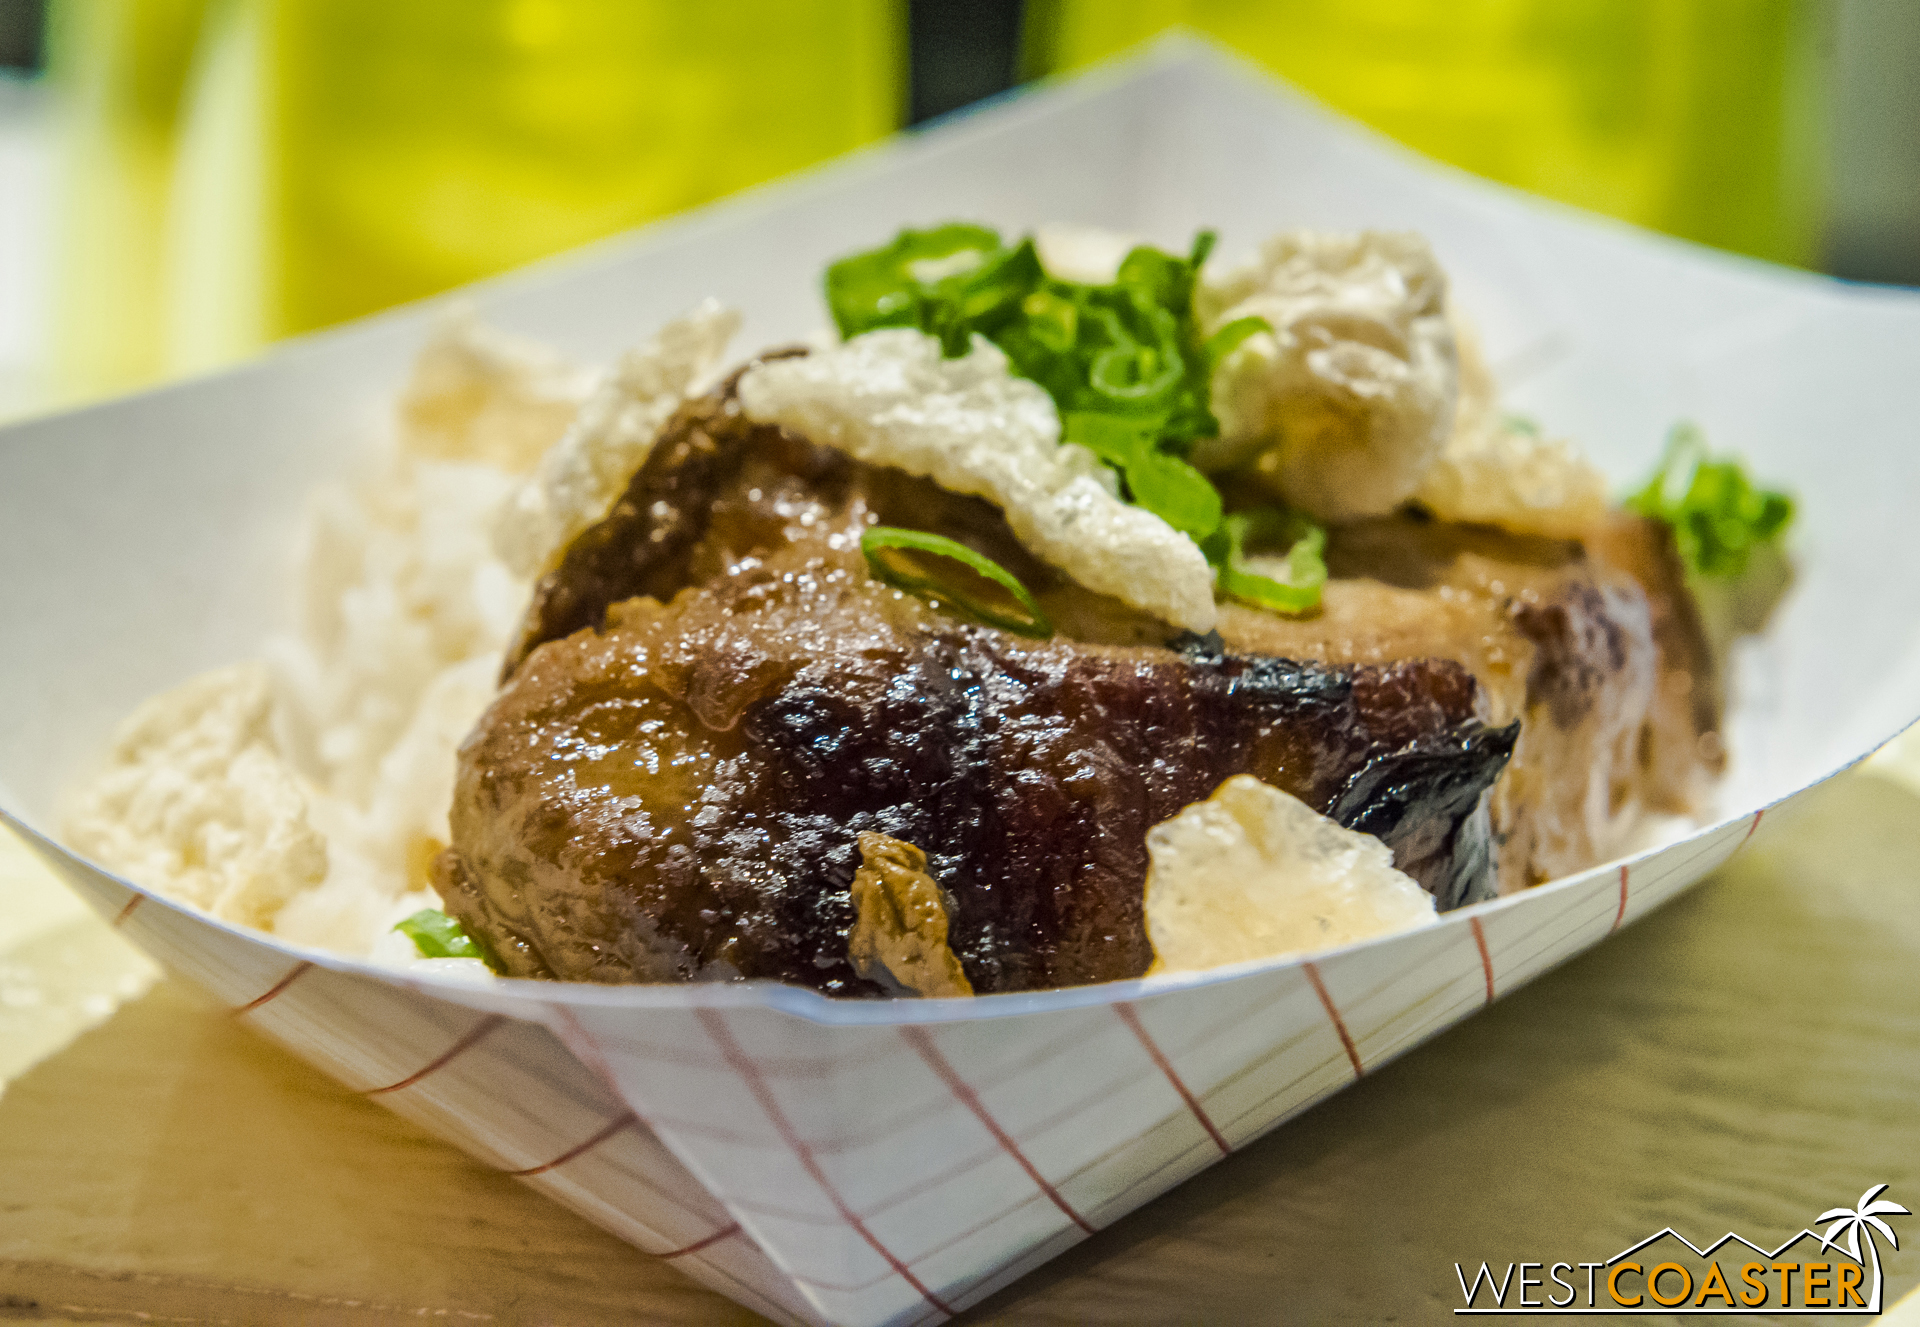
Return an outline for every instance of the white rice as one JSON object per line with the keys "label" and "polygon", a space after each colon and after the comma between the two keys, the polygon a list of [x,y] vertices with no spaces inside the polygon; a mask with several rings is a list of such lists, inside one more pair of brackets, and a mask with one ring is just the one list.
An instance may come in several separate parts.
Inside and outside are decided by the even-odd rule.
{"label": "white rice", "polygon": [[[502,541],[526,560],[529,532],[511,514],[553,497],[540,469],[591,398],[647,378],[649,345],[627,356],[607,384],[459,316],[424,350],[389,437],[358,481],[326,487],[311,502],[300,558],[299,629],[264,644],[264,660],[214,671],[147,702],[123,725],[106,768],[71,800],[63,827],[72,846],[147,887],[230,920],[261,927],[294,943],[402,965],[423,961],[394,923],[439,901],[429,886],[431,862],[448,841],[457,748],[494,696],[500,663],[532,587],[496,550]],[[692,356],[675,329],[731,326],[731,316],[705,307],[661,334],[672,360],[653,374],[654,395],[635,403],[657,425],[697,383],[724,349],[724,337],[709,336]],[[580,513],[561,512],[552,523],[560,539],[584,522]],[[442,971],[485,970],[471,960],[431,960]],[[555,551],[550,543],[532,551],[536,567]],[[604,510],[605,494],[582,496]]]}

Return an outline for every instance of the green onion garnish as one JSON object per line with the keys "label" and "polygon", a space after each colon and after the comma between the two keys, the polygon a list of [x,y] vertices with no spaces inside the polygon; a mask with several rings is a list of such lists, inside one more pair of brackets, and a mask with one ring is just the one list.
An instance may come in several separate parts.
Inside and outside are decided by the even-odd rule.
{"label": "green onion garnish", "polygon": [[1220,327],[1204,344],[1202,349],[1209,374],[1236,349],[1252,336],[1260,332],[1272,332],[1271,324],[1263,317],[1249,316],[1237,319]]}
{"label": "green onion garnish", "polygon": [[[1294,514],[1269,507],[1226,515],[1219,530],[1202,545],[1217,570],[1218,586],[1227,595],[1275,612],[1297,615],[1318,609],[1327,572],[1323,556],[1326,538],[1324,529]],[[1246,570],[1245,551],[1248,545],[1284,550],[1284,576],[1280,579]]]}
{"label": "green onion garnish", "polygon": [[1676,546],[1687,568],[1700,576],[1735,579],[1745,572],[1752,550],[1781,534],[1792,520],[1795,505],[1787,494],[1755,487],[1738,461],[1711,459],[1701,430],[1693,423],[1681,423],[1672,429],[1660,464],[1646,486],[1624,499],[1627,509],[1668,524],[1673,532]]}
{"label": "green onion garnish", "polygon": [[435,909],[423,909],[396,924],[392,929],[401,932],[411,939],[420,955],[427,958],[457,958],[478,959],[495,971],[500,971],[500,966],[482,941],[467,934],[459,923],[443,912]]}
{"label": "green onion garnish", "polygon": [[934,533],[877,525],[862,532],[861,547],[875,578],[902,590],[939,597],[988,625],[1026,636],[1045,638],[1054,633],[1050,620],[1019,580],[993,561],[961,543]]}
{"label": "green onion garnish", "polygon": [[1007,319],[1042,277],[1040,265],[1030,242],[1008,250],[989,228],[955,223],[924,231],[903,230],[889,245],[836,262],[827,270],[826,285],[831,310],[843,338],[881,327],[916,327],[939,337],[949,358],[965,354],[973,331],[991,332]]}
{"label": "green onion garnish", "polygon": [[1222,501],[1210,479],[1184,460],[1165,451],[1155,436],[1151,422],[1123,414],[1073,411],[1064,418],[1064,439],[1084,446],[1121,473],[1130,501],[1156,515],[1199,542],[1215,531],[1221,522]]}
{"label": "green onion garnish", "polygon": [[991,229],[957,223],[923,231],[902,231],[889,245],[833,263],[825,275],[828,300],[843,338],[881,327],[916,327],[940,338],[945,355],[965,354],[974,335],[986,336],[1007,354],[1015,371],[1049,391],[1064,418],[1065,440],[1086,445],[1121,475],[1126,498],[1201,542],[1219,527],[1222,509],[1218,490],[1186,460],[1194,440],[1219,433],[1209,405],[1211,375],[1222,358],[1268,323],[1258,318],[1238,319],[1202,342],[1192,318],[1192,288],[1215,237],[1202,231],[1185,258],[1145,245],[1129,251],[1110,284],[1091,285],[1054,279],[1043,271],[1030,239],[1010,247]]}

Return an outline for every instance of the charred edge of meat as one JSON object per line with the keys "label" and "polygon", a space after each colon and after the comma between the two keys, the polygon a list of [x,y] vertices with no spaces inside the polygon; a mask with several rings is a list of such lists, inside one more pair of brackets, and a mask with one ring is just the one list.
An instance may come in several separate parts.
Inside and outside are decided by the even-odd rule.
{"label": "charred edge of meat", "polygon": [[[1195,659],[1163,648],[1027,642],[987,628],[954,624],[868,580],[851,553],[793,547],[749,568],[744,562],[670,604],[541,647],[464,746],[453,820],[457,857],[442,864],[439,881],[450,913],[491,939],[514,975],[605,981],[772,978],[847,997],[884,994],[848,956],[862,832],[913,844],[952,906],[947,940],[972,988],[987,993],[1139,977],[1152,959],[1143,916],[1147,831],[1239,773],[1250,773],[1347,822],[1388,836],[1402,867],[1450,902],[1483,892],[1488,860],[1481,792],[1497,777],[1512,746],[1512,729],[1488,734],[1476,716],[1477,685],[1461,664],[1430,658],[1380,665],[1330,665],[1235,653]],[[644,707],[695,745],[725,736],[725,769],[692,804],[671,781],[653,791],[649,762],[610,750],[592,759],[619,776],[580,782],[582,733],[603,745]],[[759,679],[718,727],[691,701],[719,677]],[[676,741],[650,719],[634,742]],[[672,680],[660,673],[662,652],[676,655]]]}
{"label": "charred edge of meat", "polygon": [[[514,975],[601,981],[773,978],[840,995],[882,994],[848,959],[861,833],[912,843],[952,906],[948,941],[971,986],[987,992],[1138,977],[1151,959],[1142,906],[1147,830],[1244,771],[1285,789],[1348,827],[1377,834],[1444,909],[1493,892],[1485,793],[1507,764],[1518,728],[1486,729],[1474,676],[1458,661],[1421,657],[1380,665],[1298,662],[1275,653],[1230,653],[1219,632],[1110,645],[1059,637],[1040,645],[946,619],[871,582],[856,554],[816,533],[796,536],[757,516],[764,470],[794,477],[829,510],[891,524],[895,509],[983,548],[1039,591],[1055,574],[1030,559],[993,508],[746,419],[734,394],[739,375],[679,409],[607,515],[575,539],[538,587],[506,669],[506,690],[463,749],[452,850],[435,871],[450,912],[491,940]],[[725,766],[693,803],[664,783],[656,798],[638,764],[602,787],[574,784],[576,736],[654,704],[690,751],[722,740]],[[628,650],[651,663],[637,673],[619,665]]]}
{"label": "charred edge of meat", "polygon": [[518,637],[503,665],[501,682],[510,678],[536,646],[586,628],[599,628],[612,604],[646,594],[664,600],[686,583],[686,557],[708,528],[715,498],[757,443],[777,447],[784,440],[778,427],[756,425],[747,420],[736,401],[739,378],[759,363],[807,355],[805,347],[769,351],[739,368],[712,392],[683,404],[662,429],[646,459],[606,515],[570,542],[559,564],[537,582]]}
{"label": "charred edge of meat", "polygon": [[1482,797],[1510,759],[1521,725],[1517,721],[1500,730],[1469,723],[1372,760],[1354,773],[1326,813],[1344,827],[1376,836],[1393,850],[1395,866],[1418,881],[1435,899],[1437,910],[1445,911],[1493,897],[1497,893]]}
{"label": "charred edge of meat", "polygon": [[1167,642],[1167,647],[1193,662],[1212,662],[1224,659],[1228,651],[1224,639],[1218,630],[1211,630],[1203,634],[1187,631],[1180,632]]}
{"label": "charred edge of meat", "polygon": [[1548,604],[1532,604],[1516,600],[1511,610],[1516,627],[1538,647],[1526,688],[1530,703],[1544,699],[1554,724],[1565,731],[1574,728],[1588,715],[1610,676],[1619,673],[1627,661],[1628,641],[1625,628],[1608,609],[1603,589],[1593,583],[1571,583],[1564,598]]}
{"label": "charred edge of meat", "polygon": [[1269,705],[1289,705],[1303,718],[1318,718],[1355,699],[1355,682],[1350,670],[1334,666],[1274,657],[1224,654],[1217,658],[1191,658],[1187,661],[1202,669],[1218,669],[1231,679],[1229,695]]}

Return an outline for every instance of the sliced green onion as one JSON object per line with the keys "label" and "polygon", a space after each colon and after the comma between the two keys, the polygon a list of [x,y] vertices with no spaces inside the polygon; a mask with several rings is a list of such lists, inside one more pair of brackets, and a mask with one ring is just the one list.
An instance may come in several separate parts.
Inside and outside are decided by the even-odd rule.
{"label": "sliced green onion", "polygon": [[1135,313],[1133,328],[1128,326],[1119,311],[1095,306],[1096,320],[1111,344],[1094,352],[1087,363],[1085,398],[1089,407],[1128,411],[1164,413],[1171,409],[1185,386],[1187,377],[1178,325],[1167,309],[1156,307]]}
{"label": "sliced green onion", "polygon": [[956,223],[922,231],[904,230],[887,246],[841,259],[827,269],[824,282],[829,306],[843,338],[883,327],[918,327],[939,337],[948,356],[964,355],[974,331],[990,332],[1011,316],[1044,275],[1030,242],[1008,249],[995,231],[985,227]]}
{"label": "sliced green onion", "polygon": [[[1223,504],[1214,483],[1188,461],[1195,439],[1217,435],[1220,427],[1209,405],[1211,375],[1223,356],[1269,324],[1258,318],[1238,319],[1202,342],[1194,324],[1191,300],[1198,274],[1215,241],[1211,231],[1197,234],[1186,258],[1144,244],[1128,251],[1109,284],[1093,285],[1055,279],[1044,272],[1030,238],[1010,247],[990,228],[956,223],[922,231],[902,231],[886,246],[842,259],[826,272],[827,297],[843,337],[883,327],[912,326],[936,337],[949,358],[967,353],[975,335],[989,338],[1007,355],[1014,371],[1047,390],[1063,416],[1064,440],[1084,444],[1120,474],[1125,497],[1200,542],[1219,530]],[[1001,590],[1007,583],[957,558]]]}
{"label": "sliced green onion", "polygon": [[1252,336],[1262,332],[1272,332],[1272,326],[1263,316],[1247,316],[1232,321],[1219,328],[1204,344],[1202,351],[1207,370],[1210,374],[1235,350]]}
{"label": "sliced green onion", "polygon": [[1200,543],[1221,525],[1223,509],[1220,493],[1208,477],[1188,462],[1150,445],[1143,446],[1125,472],[1126,484],[1134,502]]}
{"label": "sliced green onion", "polygon": [[[1325,530],[1295,515],[1271,507],[1230,514],[1203,547],[1216,568],[1219,589],[1227,595],[1279,613],[1297,615],[1318,609],[1327,572],[1324,560]],[[1249,544],[1284,549],[1284,577],[1277,578],[1247,570],[1245,549]]]}
{"label": "sliced green onion", "polygon": [[[1031,594],[1017,578],[989,558],[952,539],[932,533],[895,527],[873,526],[862,532],[861,547],[875,578],[905,591],[937,596],[988,625],[1026,636],[1045,638],[1053,634],[1052,624]],[[983,601],[994,593],[989,587],[996,587],[1012,600],[1012,606],[999,606]],[[987,586],[964,584],[970,579],[987,582]],[[938,559],[936,566],[926,566],[927,559]]]}
{"label": "sliced green onion", "polygon": [[1071,354],[1078,340],[1080,308],[1074,301],[1054,292],[1042,289],[1028,294],[1022,302],[1021,311],[1024,316],[1026,333],[1037,345],[1056,355]]}
{"label": "sliced green onion", "polygon": [[825,284],[829,306],[844,337],[882,326],[915,326],[920,316],[921,292],[928,285],[914,278],[914,268],[953,261],[958,257],[972,259],[968,271],[974,271],[1002,248],[999,235],[988,228],[955,223],[926,231],[903,230],[886,246],[839,260],[826,269]]}
{"label": "sliced green onion", "polygon": [[1115,285],[1133,291],[1152,307],[1180,309],[1190,304],[1194,272],[1186,261],[1149,246],[1137,246],[1125,256],[1116,273]]}
{"label": "sliced green onion", "polygon": [[1737,460],[1711,458],[1700,428],[1684,422],[1672,429],[1661,462],[1647,484],[1624,501],[1628,509],[1668,524],[1673,531],[1676,547],[1687,567],[1698,575],[1732,580],[1745,573],[1752,550],[1781,534],[1793,519],[1794,503],[1787,494],[1756,487]]}
{"label": "sliced green onion", "polygon": [[459,923],[440,910],[423,909],[396,924],[392,929],[408,936],[421,956],[428,958],[455,958],[478,959],[495,971],[501,971],[500,965],[483,941],[467,934]]}
{"label": "sliced green onion", "polygon": [[1131,500],[1200,543],[1220,526],[1223,506],[1218,491],[1207,477],[1184,460],[1159,449],[1158,438],[1165,425],[1164,417],[1139,417],[1123,414],[1089,411],[1068,413],[1064,425],[1064,440],[1086,446],[1103,461],[1121,471]]}
{"label": "sliced green onion", "polygon": [[1063,440],[1087,447],[1105,463],[1123,470],[1133,459],[1143,439],[1148,436],[1157,421],[1107,412],[1084,411],[1067,413],[1063,419]]}

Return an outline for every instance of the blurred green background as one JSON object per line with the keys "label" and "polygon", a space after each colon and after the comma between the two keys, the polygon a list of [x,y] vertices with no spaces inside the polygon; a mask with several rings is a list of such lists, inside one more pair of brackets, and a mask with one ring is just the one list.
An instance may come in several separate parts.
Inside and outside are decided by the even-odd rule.
{"label": "blurred green background", "polygon": [[627,0],[0,0],[0,236],[0,415],[65,403],[236,360],[273,340],[444,289],[782,175],[1031,79],[1074,71],[1179,24],[1211,35],[1339,109],[1422,151],[1488,177],[1709,245],[1865,280],[1920,281],[1920,3],[1909,0],[744,0],[699,6]]}

